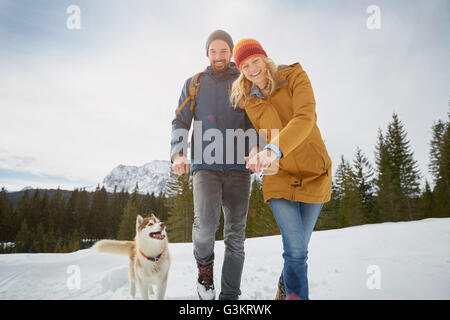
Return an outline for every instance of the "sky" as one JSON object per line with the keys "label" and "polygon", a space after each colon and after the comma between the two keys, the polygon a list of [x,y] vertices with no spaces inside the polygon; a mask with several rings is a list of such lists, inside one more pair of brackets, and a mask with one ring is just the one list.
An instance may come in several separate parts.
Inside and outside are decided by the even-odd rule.
{"label": "sky", "polygon": [[[300,63],[310,78],[315,95],[318,123],[335,171],[342,155],[351,162],[358,145],[374,165],[374,153],[378,130],[385,132],[394,112],[398,114],[407,132],[411,147],[424,179],[432,180],[428,168],[432,124],[441,119],[446,121],[450,98],[449,48],[450,44],[450,3],[446,0],[376,1],[352,0],[334,1],[233,1],[144,1],[106,0],[88,1],[0,0],[0,185],[12,191],[25,187],[70,189],[99,183],[112,169],[121,164],[141,166],[153,160],[169,160],[171,122],[185,80],[208,66],[205,45],[208,34],[217,29],[226,30],[236,41],[249,37],[257,39],[271,58],[278,64]],[[80,29],[67,28],[74,11],[66,11],[72,4],[79,7]],[[371,29],[366,24],[375,15],[368,9],[373,4],[379,9],[379,29]]]}

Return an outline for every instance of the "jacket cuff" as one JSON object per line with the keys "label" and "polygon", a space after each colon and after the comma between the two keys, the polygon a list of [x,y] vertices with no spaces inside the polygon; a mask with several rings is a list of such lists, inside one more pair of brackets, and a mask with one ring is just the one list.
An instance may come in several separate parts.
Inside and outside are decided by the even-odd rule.
{"label": "jacket cuff", "polygon": [[282,157],[282,153],[281,151],[276,145],[272,144],[269,144],[265,146],[264,149],[270,149],[276,153],[277,154],[277,158],[274,160],[278,160]]}
{"label": "jacket cuff", "polygon": [[171,148],[170,157],[171,163],[173,163],[173,160],[176,155],[183,154],[184,156],[184,153],[182,151],[181,143],[179,143]]}

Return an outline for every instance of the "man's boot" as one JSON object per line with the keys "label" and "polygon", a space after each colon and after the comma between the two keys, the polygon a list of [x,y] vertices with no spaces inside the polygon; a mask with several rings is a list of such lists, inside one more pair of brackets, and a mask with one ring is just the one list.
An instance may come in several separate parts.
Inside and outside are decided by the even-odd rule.
{"label": "man's boot", "polygon": [[211,263],[210,265],[204,266],[197,264],[198,268],[198,277],[197,290],[200,300],[215,300],[215,292],[213,276],[213,264]]}

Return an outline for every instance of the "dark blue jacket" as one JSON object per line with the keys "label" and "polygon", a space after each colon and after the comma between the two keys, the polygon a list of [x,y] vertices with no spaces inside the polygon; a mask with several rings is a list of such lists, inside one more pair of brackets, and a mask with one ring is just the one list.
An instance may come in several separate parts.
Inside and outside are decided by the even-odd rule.
{"label": "dark blue jacket", "polygon": [[[229,96],[233,82],[236,80],[240,72],[232,61],[229,68],[223,73],[216,73],[209,65],[199,78],[200,88],[196,96],[195,117],[194,121],[196,121],[191,137],[190,149],[191,159],[191,173],[198,169],[221,170],[219,171],[232,170],[241,170],[246,171],[245,164],[243,157],[238,158],[238,139],[234,138],[233,145],[228,147],[228,150],[234,150],[234,159],[230,162],[231,154],[227,162],[227,146],[226,129],[242,129],[244,132],[253,127],[244,110],[238,108],[234,109],[230,102]],[[187,135],[181,138],[176,130],[182,128],[186,132],[190,129],[193,118],[193,114],[190,109],[190,102],[189,100],[181,110],[178,109],[189,95],[189,85],[191,78],[188,78],[185,83],[179,101],[175,117],[172,122],[171,155],[171,160],[175,154],[181,153],[186,154],[187,140]],[[220,133],[222,140],[223,152],[221,161],[215,161],[212,163],[207,163],[208,159],[203,158],[207,147],[206,154],[211,154],[214,156],[220,156],[220,153],[211,152],[213,138],[202,136],[206,133],[208,129],[217,129],[208,132],[214,136]],[[244,148],[246,157],[249,151],[249,144],[255,145],[246,136],[245,141],[245,146],[239,146]],[[202,155],[198,154],[201,149]]]}

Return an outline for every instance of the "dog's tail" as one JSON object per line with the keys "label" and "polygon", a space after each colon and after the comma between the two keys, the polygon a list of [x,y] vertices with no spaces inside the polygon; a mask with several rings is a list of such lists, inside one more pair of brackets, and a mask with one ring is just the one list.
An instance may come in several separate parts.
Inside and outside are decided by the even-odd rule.
{"label": "dog's tail", "polygon": [[92,246],[92,250],[96,252],[103,253],[107,253],[111,254],[129,256],[135,246],[135,242],[133,241],[128,241],[108,240],[101,240],[97,242]]}

